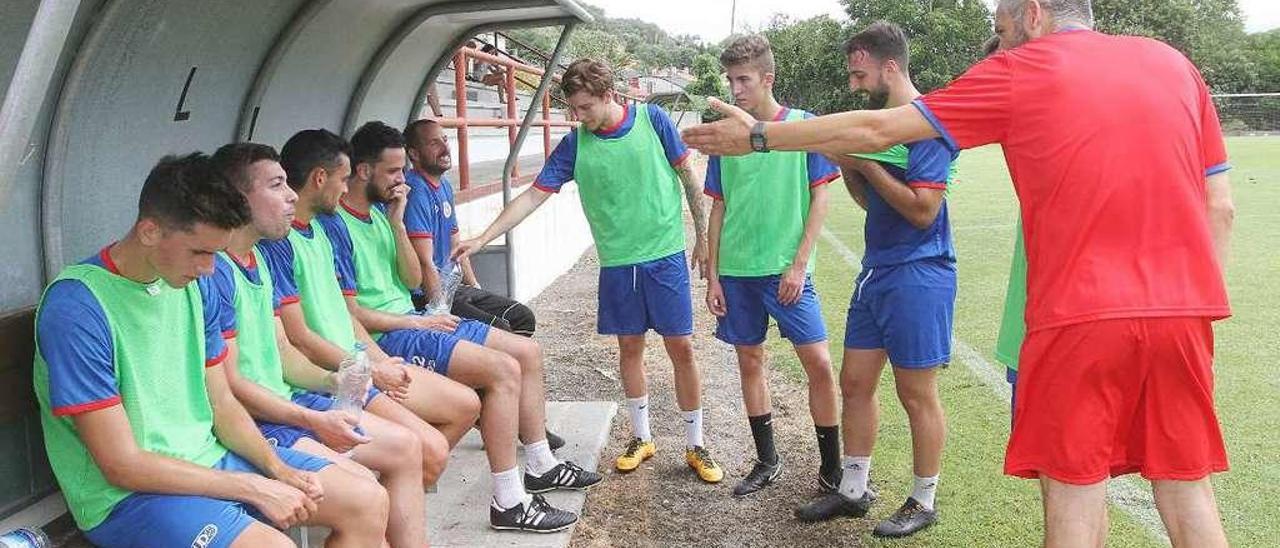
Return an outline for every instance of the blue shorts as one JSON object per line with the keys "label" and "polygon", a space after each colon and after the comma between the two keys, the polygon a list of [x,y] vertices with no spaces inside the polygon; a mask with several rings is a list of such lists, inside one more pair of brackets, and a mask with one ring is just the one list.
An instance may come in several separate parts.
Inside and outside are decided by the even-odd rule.
{"label": "blue shorts", "polygon": [[[240,502],[198,496],[134,493],[118,503],[104,522],[85,533],[86,538],[95,545],[107,548],[144,548],[158,546],[199,546],[209,548],[221,548],[229,546],[255,520],[264,520],[256,508]],[[274,450],[286,464],[298,469],[315,472],[331,464],[327,459],[277,446]],[[216,470],[264,474],[239,455],[229,452],[211,467]]]}
{"label": "blue shorts", "polygon": [[885,349],[893,367],[918,369],[945,365],[950,361],[952,328],[957,284],[955,262],[943,259],[923,259],[897,265],[864,268],[857,278],[847,317],[844,347],[850,349]]}
{"label": "blue shorts", "polygon": [[758,277],[720,277],[727,312],[725,316],[717,318],[716,338],[729,344],[754,346],[764,342],[770,315],[774,318],[781,334],[795,345],[809,344],[826,340],[827,336],[819,300],[810,277],[806,277],[800,300],[793,305],[785,306],[779,303],[777,298],[780,275]]}
{"label": "blue shorts", "polygon": [[435,372],[441,375],[447,375],[451,357],[459,341],[464,340],[483,346],[491,326],[474,320],[462,320],[452,334],[432,330],[416,329],[403,329],[386,332],[377,342],[387,354],[403,358],[406,362]]}
{"label": "blue shorts", "polygon": [[663,336],[678,336],[691,335],[693,331],[692,304],[689,270],[684,250],[668,256],[639,264],[600,268],[599,280],[597,332],[604,335],[641,335],[652,329]]}
{"label": "blue shorts", "polygon": [[[312,431],[301,427],[264,421],[257,421],[258,428],[268,442],[278,447],[292,448],[298,440],[304,437],[319,441]],[[330,410],[334,403],[333,397],[327,394],[315,392],[300,392],[294,394],[291,399],[295,404],[312,410],[324,412]],[[366,396],[365,407],[381,392],[377,388],[371,387]],[[359,433],[364,433],[357,425],[355,430]]]}

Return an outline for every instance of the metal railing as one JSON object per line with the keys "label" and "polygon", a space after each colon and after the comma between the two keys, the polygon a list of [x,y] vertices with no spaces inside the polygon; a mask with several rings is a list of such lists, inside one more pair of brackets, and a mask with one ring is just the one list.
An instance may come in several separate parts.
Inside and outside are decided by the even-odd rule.
{"label": "metal railing", "polygon": [[[436,119],[442,127],[457,130],[458,177],[459,191],[474,187],[471,181],[469,127],[508,128],[508,142],[514,147],[518,130],[523,120],[518,118],[517,73],[524,73],[539,78],[546,77],[544,69],[529,65],[509,56],[503,56],[486,53],[472,47],[462,47],[453,55],[455,116]],[[466,69],[468,58],[490,64],[504,67],[504,80],[501,86],[506,97],[504,117],[479,118],[468,116],[468,109]],[[551,94],[543,94],[540,103],[541,114],[530,125],[542,128],[543,158],[549,157],[552,151],[551,133],[553,127],[576,127],[578,122],[571,120],[551,120]],[[620,92],[614,92],[620,102],[638,103],[639,99]],[[513,178],[519,177],[518,152],[513,150],[512,154],[518,159],[512,173]],[[554,82],[560,79],[554,75],[550,75]],[[566,117],[572,118],[572,112],[566,112]],[[520,79],[526,86],[531,84]]]}
{"label": "metal railing", "polygon": [[[462,47],[454,54],[455,117],[438,119],[443,127],[457,130],[457,139],[459,190],[471,188],[469,153],[469,127],[507,127],[509,143],[514,147],[521,120],[517,118],[518,99],[516,93],[516,72],[523,72],[540,78],[544,76],[544,70],[511,59],[482,52],[474,48]],[[466,68],[468,58],[504,67],[505,78],[503,84],[506,100],[505,116],[500,118],[470,118],[467,113],[468,103],[466,91]],[[565,120],[559,121],[550,119],[550,99],[544,95],[541,104],[541,116],[531,123],[542,128],[544,158],[551,154],[551,127],[575,127],[577,122]],[[517,165],[512,177],[519,177]]]}

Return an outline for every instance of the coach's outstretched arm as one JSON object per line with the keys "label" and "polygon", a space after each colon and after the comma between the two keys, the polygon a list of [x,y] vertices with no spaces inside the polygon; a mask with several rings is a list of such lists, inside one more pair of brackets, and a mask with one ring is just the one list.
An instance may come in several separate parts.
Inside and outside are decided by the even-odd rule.
{"label": "coach's outstretched arm", "polygon": [[[910,104],[889,109],[849,111],[802,120],[779,122],[762,122],[768,148],[774,150],[807,151],[831,154],[866,153],[878,152],[896,144],[940,137],[938,133],[919,110]],[[714,123],[698,125],[684,130],[682,136],[687,145],[707,155],[741,155],[751,152],[750,131],[756,120],[744,110],[709,97],[710,106],[725,115],[725,119]]]}
{"label": "coach's outstretched arm", "polygon": [[513,200],[500,212],[498,216],[485,230],[480,236],[459,242],[450,256],[455,260],[460,260],[473,254],[494,239],[506,233],[520,223],[537,209],[550,197],[551,193],[532,185]]}

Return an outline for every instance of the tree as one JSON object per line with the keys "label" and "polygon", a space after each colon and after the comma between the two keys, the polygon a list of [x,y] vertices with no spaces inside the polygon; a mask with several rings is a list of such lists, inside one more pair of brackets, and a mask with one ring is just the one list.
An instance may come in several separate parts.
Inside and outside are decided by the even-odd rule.
{"label": "tree", "polygon": [[910,71],[913,81],[920,90],[926,93],[943,86],[961,74],[980,58],[982,44],[992,33],[992,15],[983,0],[841,0],[851,21],[854,32],[877,20],[890,21],[902,27],[910,42]]}
{"label": "tree", "polygon": [[1263,92],[1280,92],[1280,28],[1269,31],[1249,35],[1246,48],[1249,57],[1257,68],[1257,86],[1254,91]]}
{"label": "tree", "polygon": [[693,110],[703,112],[703,121],[710,121],[718,116],[713,111],[708,111],[706,97],[717,97],[728,101],[728,91],[721,74],[719,62],[717,58],[707,53],[701,53],[694,59],[692,71],[694,75],[694,81],[685,87],[685,92],[690,98]]}
{"label": "tree", "polygon": [[1212,90],[1219,93],[1229,93],[1253,91],[1257,89],[1259,66],[1248,54],[1248,40],[1243,28],[1243,20],[1236,0],[1164,0],[1157,2],[1137,2],[1130,0],[1094,0],[1093,5],[1096,27],[1102,32],[1152,37],[1165,42],[1188,56],[1199,69]]}
{"label": "tree", "polygon": [[853,109],[857,104],[847,86],[847,73],[845,56],[841,48],[848,30],[838,22],[824,15],[801,21],[795,22],[784,16],[776,16],[763,33],[770,41],[775,60],[775,81],[773,90],[776,98],[783,104],[821,114]]}

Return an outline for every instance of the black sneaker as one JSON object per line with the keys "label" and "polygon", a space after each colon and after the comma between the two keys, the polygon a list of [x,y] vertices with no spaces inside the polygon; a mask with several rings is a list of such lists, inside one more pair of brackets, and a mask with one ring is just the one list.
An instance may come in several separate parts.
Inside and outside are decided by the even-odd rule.
{"label": "black sneaker", "polygon": [[573,525],[579,519],[576,514],[553,507],[546,501],[542,495],[533,495],[531,503],[527,505],[523,503],[504,510],[498,507],[496,502],[491,502],[490,511],[490,523],[492,528],[498,530],[511,530],[541,533],[550,533],[563,530]]}
{"label": "black sneaker", "polygon": [[909,497],[906,501],[895,513],[875,527],[873,534],[880,537],[904,537],[926,528],[937,521],[937,514],[936,510],[927,509],[913,498]]}
{"label": "black sneaker", "polygon": [[554,452],[565,445],[565,440],[560,436],[548,430],[545,433],[550,450]]}
{"label": "black sneaker", "polygon": [[824,473],[820,468],[818,476],[818,483],[821,492],[828,493],[834,493],[838,490],[842,477],[843,472],[841,468],[836,468],[832,470]]}
{"label": "black sneaker", "polygon": [[584,469],[570,461],[564,461],[559,464],[541,476],[534,476],[526,472],[524,476],[524,483],[526,491],[530,493],[542,493],[556,489],[581,490],[595,485],[602,481],[602,475]]}
{"label": "black sneaker", "polygon": [[732,492],[734,497],[743,497],[754,493],[774,483],[782,474],[783,466],[780,458],[775,464],[766,464],[757,460],[750,473],[734,487]]}
{"label": "black sneaker", "polygon": [[871,505],[876,499],[876,494],[868,488],[860,498],[856,500],[850,499],[837,492],[825,495],[795,510],[795,517],[802,522],[816,522],[829,520],[838,517],[864,517],[868,512]]}

